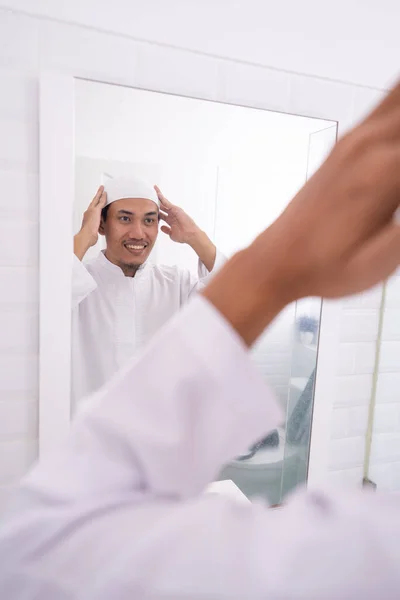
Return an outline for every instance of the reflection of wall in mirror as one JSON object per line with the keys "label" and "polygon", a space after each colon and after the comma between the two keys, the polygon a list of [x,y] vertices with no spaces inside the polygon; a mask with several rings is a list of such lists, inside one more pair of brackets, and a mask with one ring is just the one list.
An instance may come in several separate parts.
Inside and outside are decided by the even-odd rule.
{"label": "reflection of wall in mirror", "polygon": [[234,153],[230,151],[229,158],[219,168],[216,222],[216,243],[223,245],[227,252],[231,254],[249,243],[278,217],[304,183],[306,179],[309,136],[307,132],[277,128],[268,134],[264,131],[262,136],[254,134],[246,140],[247,144],[238,144]]}

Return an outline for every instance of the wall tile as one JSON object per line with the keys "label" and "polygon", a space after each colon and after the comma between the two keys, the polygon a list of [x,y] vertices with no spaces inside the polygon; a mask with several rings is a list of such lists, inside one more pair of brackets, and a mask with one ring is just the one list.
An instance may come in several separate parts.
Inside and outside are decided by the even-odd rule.
{"label": "wall tile", "polygon": [[377,340],[379,315],[377,310],[372,310],[370,311],[345,311],[341,320],[341,332],[340,339],[344,342],[367,342]]}
{"label": "wall tile", "polygon": [[368,405],[371,397],[372,379],[372,375],[368,374],[363,375],[335,377],[335,406],[351,406]]}
{"label": "wall tile", "polygon": [[376,342],[361,343],[357,344],[356,359],[356,373],[362,374],[364,373],[368,374],[373,373],[375,365],[376,351]]}
{"label": "wall tile", "polygon": [[395,402],[400,403],[400,373],[379,373],[377,384],[376,399],[377,403]]}
{"label": "wall tile", "polygon": [[302,115],[311,115],[326,119],[333,119],[339,121],[339,126],[343,131],[353,124],[354,118],[354,108],[355,90],[353,86],[316,79],[298,75],[291,75],[290,108],[290,112]]}
{"label": "wall tile", "polygon": [[9,119],[27,121],[38,121],[38,81],[36,77],[25,73],[4,69],[0,69],[0,86],[1,90],[0,99],[0,114],[3,119]]}
{"label": "wall tile", "polygon": [[387,404],[376,404],[375,407],[374,412],[373,435],[382,433],[386,433],[395,432],[399,425],[398,419],[399,413],[399,407],[394,403],[389,403]]}
{"label": "wall tile", "polygon": [[0,267],[0,279],[2,283],[0,300],[0,304],[33,304],[37,305],[39,296],[38,287],[38,272],[37,268],[31,267]]}
{"label": "wall tile", "polygon": [[331,440],[330,445],[330,454],[329,467],[331,470],[338,469],[343,469],[358,466],[363,464],[365,448],[365,440],[363,436],[357,436],[357,437],[341,439]]}
{"label": "wall tile", "polygon": [[332,412],[332,420],[331,435],[332,439],[345,438],[349,433],[350,422],[349,421],[349,408],[335,408]]}
{"label": "wall tile", "polygon": [[19,221],[33,221],[37,222],[39,217],[39,188],[38,175],[24,172],[6,171],[0,171],[0,188],[3,192],[0,196],[0,209],[3,221],[10,221],[14,219]]}
{"label": "wall tile", "polygon": [[382,299],[382,285],[378,285],[371,289],[361,295],[361,300],[362,308],[367,309],[379,309],[381,305]]}
{"label": "wall tile", "polygon": [[366,310],[379,309],[381,305],[382,297],[382,285],[378,285],[363,293],[347,297],[342,300],[344,310],[349,310],[362,309]]}
{"label": "wall tile", "polygon": [[355,374],[356,358],[356,354],[357,348],[355,344],[346,344],[342,343],[340,346],[340,349],[338,353],[336,367],[336,375],[340,376],[345,375],[351,375]]}
{"label": "wall tile", "polygon": [[353,407],[349,408],[349,436],[365,436],[366,434],[368,421],[369,409],[369,404],[363,406]]}
{"label": "wall tile", "polygon": [[356,120],[360,120],[367,116],[367,114],[377,106],[385,96],[386,92],[381,90],[365,88],[366,87],[356,87],[355,92],[354,111],[354,115]]}
{"label": "wall tile", "polygon": [[369,479],[375,483],[376,483],[379,491],[387,490],[391,491],[393,486],[392,467],[392,462],[387,464],[370,464],[368,475]]}
{"label": "wall tile", "polygon": [[341,300],[341,304],[344,310],[358,310],[362,308],[362,294],[358,294],[346,297]]}
{"label": "wall tile", "polygon": [[174,49],[143,44],[138,50],[137,69],[137,85],[142,88],[150,90],[154,89],[166,92],[199,98],[217,99],[219,82],[219,63],[214,59],[207,57],[188,53]]}
{"label": "wall tile", "polygon": [[372,462],[375,464],[379,463],[400,462],[400,433],[381,433],[373,436],[371,450],[371,454]]}
{"label": "wall tile", "polygon": [[390,279],[387,284],[386,299],[386,303],[385,305],[387,309],[393,308],[396,309],[400,306],[400,276],[395,276]]}
{"label": "wall tile", "polygon": [[385,309],[384,317],[382,333],[382,339],[385,341],[400,341],[400,308],[394,309],[395,308]]}
{"label": "wall tile", "polygon": [[58,24],[53,22],[43,21],[40,25],[40,46],[41,68],[51,69],[81,77],[92,79],[106,80],[111,82],[134,86],[135,82],[136,59],[138,44],[130,39],[69,25]]}
{"label": "wall tile", "polygon": [[0,66],[22,68],[32,71],[37,71],[39,62],[38,25],[37,21],[28,17],[16,14],[6,10],[0,9]]}
{"label": "wall tile", "polygon": [[400,462],[396,462],[391,464],[391,473],[392,477],[391,484],[391,491],[395,492],[399,492],[400,490]]}
{"label": "wall tile", "polygon": [[289,111],[290,87],[290,79],[288,74],[265,68],[225,61],[223,61],[220,68],[221,84],[221,94],[219,99],[223,101],[235,104],[247,106],[257,107],[265,109],[283,111]]}
{"label": "wall tile", "polygon": [[0,139],[7,140],[7,143],[0,144],[0,170],[26,171],[30,173],[37,173],[39,167],[38,144],[38,123],[27,121],[6,120],[2,119],[0,114]]}
{"label": "wall tile", "polygon": [[0,266],[38,266],[39,256],[39,229],[37,223],[20,221],[12,222],[5,220],[0,220]]}
{"label": "wall tile", "polygon": [[363,470],[361,466],[353,468],[347,469],[342,469],[330,471],[328,475],[328,479],[333,486],[338,487],[352,487],[361,486],[363,475]]}
{"label": "wall tile", "polygon": [[394,341],[383,341],[381,345],[380,354],[379,371],[383,373],[386,372],[400,372],[400,342]]}
{"label": "wall tile", "polygon": [[39,310],[37,306],[33,305],[30,306],[22,305],[12,306],[4,306],[0,311],[0,353],[4,355],[8,351],[14,351],[18,350],[24,353],[37,353],[39,345],[38,335],[39,323]]}

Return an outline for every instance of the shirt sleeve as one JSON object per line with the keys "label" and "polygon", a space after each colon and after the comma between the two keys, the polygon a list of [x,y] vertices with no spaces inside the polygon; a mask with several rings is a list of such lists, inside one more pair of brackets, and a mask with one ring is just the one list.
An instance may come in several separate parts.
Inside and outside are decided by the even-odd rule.
{"label": "shirt sleeve", "polygon": [[72,270],[72,309],[76,308],[90,293],[96,289],[97,283],[80,260],[79,260],[74,253],[73,257]]}
{"label": "shirt sleeve", "polygon": [[207,285],[220,268],[226,263],[226,258],[217,248],[215,261],[213,269],[210,273],[200,259],[198,261],[198,270],[197,277],[189,271],[181,271],[181,300],[183,304],[187,302],[187,300],[207,286]]}
{"label": "shirt sleeve", "polygon": [[400,501],[375,494],[310,492],[296,495],[284,509],[268,510],[260,504],[240,504],[226,498],[200,493],[225,463],[277,425],[282,417],[266,385],[256,372],[239,338],[208,302],[199,296],[165,327],[143,353],[89,402],[74,424],[70,436],[62,448],[52,456],[43,458],[21,484],[15,513],[2,527],[0,538],[0,595],[18,600],[29,597],[52,598],[87,598],[125,600],[133,598],[172,599],[188,598],[253,599],[270,598],[301,599],[398,598],[400,553]]}
{"label": "shirt sleeve", "polygon": [[[254,369],[242,341],[208,301],[199,295],[167,324],[139,356],[131,360],[124,369],[101,390],[83,405],[74,422],[68,443],[59,457],[43,461],[26,481],[46,480],[46,488],[56,495],[78,496],[82,494],[116,493],[118,489],[135,488],[146,489],[154,495],[185,498],[196,495],[217,476],[221,467],[279,424],[282,419],[281,411],[265,381]],[[64,463],[61,471],[57,466],[60,460]]]}
{"label": "shirt sleeve", "polygon": [[203,262],[199,258],[198,265],[198,276],[199,280],[205,284],[208,280],[211,274],[215,274],[225,263],[227,259],[217,248],[216,251],[216,256],[214,266],[211,272],[207,269]]}

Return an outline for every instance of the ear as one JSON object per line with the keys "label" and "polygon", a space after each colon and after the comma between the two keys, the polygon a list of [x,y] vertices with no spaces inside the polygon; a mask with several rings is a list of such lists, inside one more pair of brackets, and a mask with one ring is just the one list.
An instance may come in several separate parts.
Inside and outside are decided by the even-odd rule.
{"label": "ear", "polygon": [[103,236],[105,236],[105,230],[103,217],[101,217],[100,225],[99,226],[98,233]]}

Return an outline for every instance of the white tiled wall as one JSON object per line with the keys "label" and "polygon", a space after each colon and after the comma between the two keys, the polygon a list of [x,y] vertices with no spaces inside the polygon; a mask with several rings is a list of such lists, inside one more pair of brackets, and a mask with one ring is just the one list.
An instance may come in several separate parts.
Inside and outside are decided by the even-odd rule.
{"label": "white tiled wall", "polygon": [[365,449],[365,439],[376,354],[376,343],[378,332],[379,312],[382,296],[382,287],[379,286],[362,295],[349,298],[342,302],[343,309],[341,321],[340,340],[337,356],[335,386],[336,399],[334,405],[332,419],[330,458],[331,479],[333,483],[360,484],[362,480]]}
{"label": "white tiled wall", "polygon": [[388,489],[396,492],[400,491],[400,271],[387,284],[385,307],[383,318],[382,339],[380,348],[379,372],[377,385],[369,475],[371,479],[377,483],[378,487]]}
{"label": "white tiled wall", "polygon": [[[264,53],[263,39],[268,46],[273,38],[279,46],[279,36],[272,38],[264,35],[246,3],[227,6],[225,2],[190,3],[198,12],[204,10],[202,27],[211,13],[210,28],[219,33],[213,38],[204,34],[200,41],[194,35],[186,43],[197,52],[163,46],[158,42],[184,47],[185,26],[181,19],[188,17],[188,3],[181,3],[179,44],[163,38],[172,32],[160,22],[161,12],[153,12],[149,35],[141,17],[149,12],[148,3],[98,2],[48,2],[11,0],[6,5],[50,16],[43,18],[0,10],[0,240],[0,310],[1,314],[0,363],[0,504],[7,494],[9,485],[20,476],[35,458],[37,446],[37,407],[38,225],[38,71],[42,68],[131,85],[262,107],[339,118],[342,132],[382,95],[382,91],[352,85],[358,78],[342,77],[351,83],[346,84],[298,74],[291,74],[281,59],[303,60],[302,65],[290,67],[295,71],[313,74],[318,47],[310,54],[310,40],[304,42],[304,57],[300,52],[298,36],[284,54]],[[333,479],[353,483],[360,481],[367,407],[370,396],[378,309],[380,300],[379,290],[343,303],[341,341],[336,351],[335,405],[332,417],[332,439],[330,449],[330,465]],[[398,368],[399,360],[393,360],[393,347],[388,346],[382,355],[388,371]],[[240,32],[244,15],[247,24],[242,31],[257,30],[258,42],[244,43]],[[136,14],[130,25],[136,28],[136,40],[129,36],[127,12],[121,9],[135,5]],[[227,14],[236,20],[236,30],[224,39],[224,26]],[[216,58],[218,43],[228,59]],[[61,22],[65,19],[83,23],[85,27]],[[387,440],[394,455],[398,445]],[[400,282],[396,282],[394,292],[400,296]],[[165,3],[158,2],[160,11],[165,11]],[[389,416],[381,415],[381,427]],[[400,344],[389,337],[387,344]],[[107,3],[109,12],[101,11]],[[143,37],[153,43],[137,40]],[[342,60],[344,71],[348,63]],[[277,68],[263,68],[262,64]]]}

